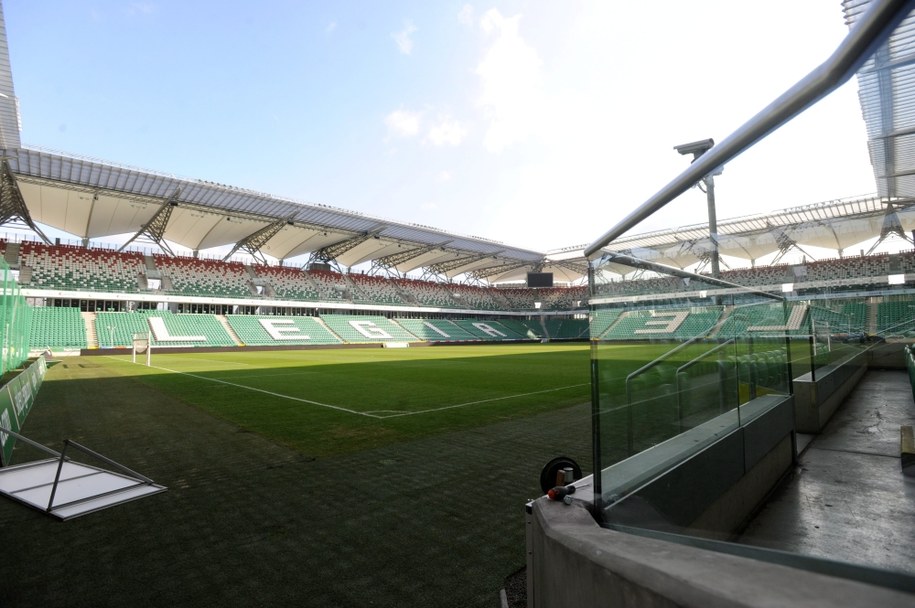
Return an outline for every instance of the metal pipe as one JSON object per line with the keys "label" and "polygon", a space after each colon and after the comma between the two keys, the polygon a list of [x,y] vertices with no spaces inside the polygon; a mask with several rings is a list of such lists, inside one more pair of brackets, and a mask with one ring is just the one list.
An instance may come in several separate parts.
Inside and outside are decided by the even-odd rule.
{"label": "metal pipe", "polygon": [[140,480],[146,484],[151,485],[155,483],[153,480],[105,456],[97,452],[74,441],[68,439],[64,441],[66,446],[71,446],[80,451],[86,454],[94,457],[110,465],[119,469],[123,472]]}
{"label": "metal pipe", "polygon": [[915,7],[915,0],[875,0],[859,22],[829,58],[724,140],[701,156],[676,178],[585,249],[584,254],[587,259],[650,216],[707,176],[740,154],[850,79],[898,25]]}

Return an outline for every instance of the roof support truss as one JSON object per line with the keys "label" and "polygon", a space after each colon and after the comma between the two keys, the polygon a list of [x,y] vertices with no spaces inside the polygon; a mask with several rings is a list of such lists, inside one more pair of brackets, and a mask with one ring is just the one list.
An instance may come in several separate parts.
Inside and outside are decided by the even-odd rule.
{"label": "roof support truss", "polygon": [[905,230],[893,204],[888,202],[886,210],[884,214],[880,235],[876,242],[871,246],[867,253],[868,256],[888,237],[895,235],[910,243],[915,244],[912,237],[907,235]]}
{"label": "roof support truss", "polygon": [[287,225],[292,224],[292,218],[281,219],[267,225],[239,241],[223,259],[223,261],[227,261],[240,249],[248,253],[257,261],[263,264],[267,264],[265,257],[260,250],[265,244]]}
{"label": "roof support truss", "polygon": [[409,260],[420,256],[440,246],[437,244],[431,244],[421,247],[415,247],[380,258],[375,261],[375,265],[382,268],[389,269],[395,268],[401,264]]}
{"label": "roof support truss", "polygon": [[811,260],[817,259],[807,252],[781,228],[773,228],[773,232],[775,235],[776,245],[778,246],[779,252],[775,257],[771,263],[771,265],[778,264],[781,259],[792,249],[796,249],[800,251]]}
{"label": "roof support truss", "polygon": [[503,251],[499,251],[494,253],[489,253],[463,257],[444,262],[437,263],[430,266],[430,270],[437,274],[446,274],[453,270],[489,257],[493,257],[499,255]]}
{"label": "roof support truss", "polygon": [[128,245],[141,236],[149,239],[157,245],[170,256],[175,257],[175,254],[164,239],[164,235],[173,209],[177,204],[177,198],[180,193],[180,188],[177,188],[162,204],[160,208],[147,223],[144,224],[138,232],[122,245],[118,251],[124,251]]}
{"label": "roof support truss", "polygon": [[5,225],[18,220],[26,225],[32,230],[47,244],[51,244],[50,240],[38,227],[31,218],[15,177],[11,170],[7,159],[3,159],[0,165],[0,225]]}
{"label": "roof support truss", "polygon": [[336,263],[336,258],[372,238],[376,238],[383,228],[379,228],[372,231],[367,231],[350,238],[343,240],[320,249],[311,254],[310,261],[316,261],[328,263]]}
{"label": "roof support truss", "polygon": [[570,260],[562,260],[560,261],[552,261],[551,264],[561,267],[586,277],[588,273],[588,266],[584,263],[577,263]]}
{"label": "roof support truss", "polygon": [[525,262],[506,262],[501,264],[473,271],[467,274],[476,279],[487,279],[493,276],[499,275],[510,271],[530,265]]}

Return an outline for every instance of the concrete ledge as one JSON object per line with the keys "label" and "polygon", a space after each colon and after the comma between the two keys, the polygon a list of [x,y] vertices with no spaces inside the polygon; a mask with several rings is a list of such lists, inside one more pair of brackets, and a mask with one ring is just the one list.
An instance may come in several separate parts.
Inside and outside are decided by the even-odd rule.
{"label": "concrete ledge", "polygon": [[780,606],[851,606],[912,607],[913,595],[788,567],[623,533],[601,528],[579,502],[571,505],[540,499],[531,503],[528,517],[529,553],[528,575],[530,583],[528,605],[533,608],[564,606],[641,606],[713,608],[731,606],[753,608]]}
{"label": "concrete ledge", "polygon": [[838,363],[816,370],[815,375],[808,373],[794,379],[793,385],[796,409],[796,432],[819,434],[825,425],[845,398],[849,395],[868,368],[869,351],[863,350]]}
{"label": "concrete ledge", "polygon": [[611,496],[602,514],[605,522],[726,539],[739,528],[790,469],[794,460],[793,432],[794,410],[792,397],[783,395],[764,396],[722,415],[604,470],[601,478],[603,496]]}

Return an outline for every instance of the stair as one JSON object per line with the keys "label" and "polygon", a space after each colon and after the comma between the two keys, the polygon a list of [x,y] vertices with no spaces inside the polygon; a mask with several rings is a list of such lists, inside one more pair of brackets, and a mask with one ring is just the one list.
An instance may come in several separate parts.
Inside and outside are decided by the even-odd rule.
{"label": "stair", "polygon": [[11,269],[17,269],[20,263],[19,259],[20,245],[19,243],[7,243],[4,255],[4,260]]}
{"label": "stair", "polygon": [[866,330],[869,335],[874,335],[877,331],[877,312],[880,304],[873,298],[868,298],[867,309]]}
{"label": "stair", "polygon": [[97,316],[95,312],[80,312],[86,329],[87,347],[91,349],[95,349],[99,348],[98,337],[96,327],[96,320]]}
{"label": "stair", "polygon": [[223,327],[231,338],[235,342],[236,346],[243,346],[244,344],[237,334],[228,322],[227,316],[223,315],[214,315],[215,317]]}

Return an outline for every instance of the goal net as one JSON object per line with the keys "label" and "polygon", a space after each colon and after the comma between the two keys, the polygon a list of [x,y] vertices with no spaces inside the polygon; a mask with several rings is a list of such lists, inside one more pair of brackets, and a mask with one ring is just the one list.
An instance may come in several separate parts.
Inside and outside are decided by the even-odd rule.
{"label": "goal net", "polygon": [[825,321],[817,321],[815,320],[812,325],[813,345],[813,352],[814,356],[831,352],[831,330],[830,323]]}
{"label": "goal net", "polygon": [[135,364],[137,361],[137,355],[145,355],[146,363],[147,367],[151,365],[151,358],[152,346],[149,334],[147,333],[138,333],[133,335],[132,342],[132,360]]}

